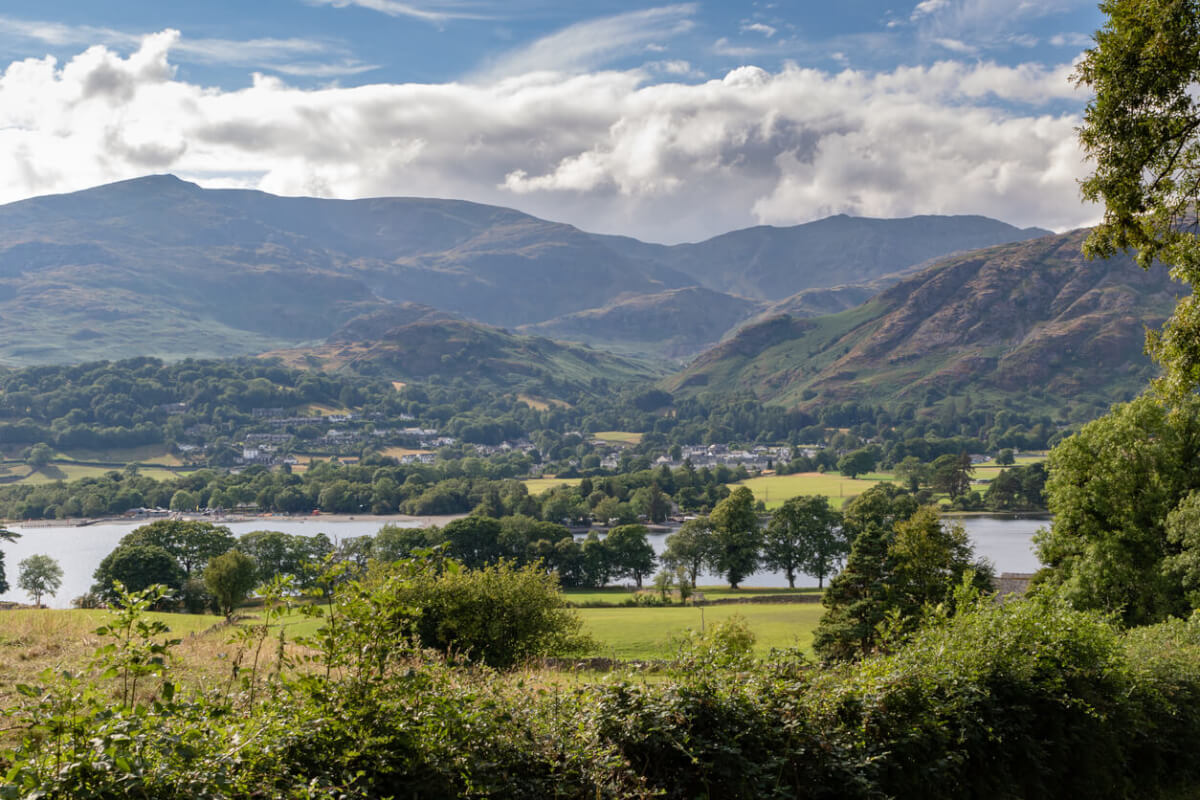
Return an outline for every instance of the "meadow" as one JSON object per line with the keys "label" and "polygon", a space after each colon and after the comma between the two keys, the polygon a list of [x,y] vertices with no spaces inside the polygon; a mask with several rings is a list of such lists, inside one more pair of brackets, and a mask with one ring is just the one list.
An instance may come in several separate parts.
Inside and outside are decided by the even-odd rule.
{"label": "meadow", "polygon": [[783,505],[785,501],[793,497],[807,495],[822,495],[829,498],[831,507],[841,508],[845,502],[881,482],[890,482],[894,480],[892,473],[885,472],[871,473],[852,479],[835,472],[808,472],[785,475],[769,475],[751,478],[732,485],[749,487],[756,500],[762,500],[768,510],[773,510]]}

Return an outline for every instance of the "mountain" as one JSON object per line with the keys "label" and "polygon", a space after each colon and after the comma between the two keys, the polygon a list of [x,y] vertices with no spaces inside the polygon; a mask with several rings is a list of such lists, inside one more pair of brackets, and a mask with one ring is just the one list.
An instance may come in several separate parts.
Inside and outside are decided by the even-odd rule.
{"label": "mountain", "polygon": [[[278,357],[291,366],[348,372],[393,380],[460,379],[506,388],[531,388],[540,396],[556,398],[572,390],[589,390],[602,383],[661,378],[662,370],[652,363],[537,337],[519,335],[487,325],[432,314],[395,325],[383,331],[365,329],[358,319],[332,335],[327,344],[265,353],[265,357]],[[359,339],[362,333],[370,333],[369,339]]]}
{"label": "mountain", "polygon": [[1089,262],[1080,252],[1085,230],[952,256],[888,289],[861,306],[834,315],[805,319],[782,313],[747,326],[663,383],[666,389],[683,393],[748,390],[776,404],[801,405],[843,400],[928,405],[950,395],[987,400],[1022,394],[1053,404],[1069,400],[1102,405],[1125,398],[1142,388],[1155,369],[1142,351],[1146,326],[1157,327],[1172,310],[1178,289],[1163,269],[1141,271],[1127,256]]}
{"label": "mountain", "polygon": [[780,300],[806,289],[865,283],[948,254],[1049,235],[1050,231],[1037,228],[1022,229],[982,216],[919,216],[901,219],[871,219],[840,215],[793,227],[758,226],[726,233],[699,243],[670,246],[650,245],[625,237],[601,237],[610,248],[636,263],[686,273],[706,288],[760,300]]}
{"label": "mountain", "polygon": [[[257,191],[204,189],[166,174],[0,206],[0,362],[16,364],[57,363],[145,355],[169,358],[240,355],[320,342],[358,317],[367,328],[390,330],[417,304],[452,317],[508,327],[556,321],[546,331],[658,354],[690,352],[720,339],[722,323],[740,324],[748,302],[779,301],[798,291],[873,280],[889,270],[908,268],[929,256],[1033,234],[980,217],[863,220],[841,217],[792,228],[753,227],[701,243],[670,247],[593,234],[509,209],[453,200],[402,198],[339,200],[274,196]],[[722,301],[697,293],[698,311],[712,316],[696,331],[672,291],[692,286],[743,296]],[[634,326],[605,337],[606,320]],[[642,348],[638,341],[654,343],[665,336],[666,346]]]}
{"label": "mountain", "polygon": [[533,325],[521,326],[523,332],[588,343],[612,349],[676,358],[691,355],[720,340],[726,332],[762,308],[762,304],[699,287],[690,287],[663,292],[622,298],[603,307],[576,312]]}

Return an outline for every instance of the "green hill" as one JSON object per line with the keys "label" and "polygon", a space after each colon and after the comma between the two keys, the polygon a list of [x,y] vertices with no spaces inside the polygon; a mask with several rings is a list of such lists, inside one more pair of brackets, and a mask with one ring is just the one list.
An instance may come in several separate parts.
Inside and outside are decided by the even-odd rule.
{"label": "green hill", "polygon": [[751,391],[765,400],[786,405],[807,405],[846,400],[929,405],[950,396],[1001,403],[1023,399],[1040,404],[1087,403],[1101,406],[1137,392],[1155,372],[1143,351],[1144,328],[1160,324],[1174,304],[1177,289],[1163,270],[1141,271],[1126,257],[1090,262],[1079,252],[1085,230],[953,256],[893,286],[857,309],[805,320],[784,313],[748,326],[666,381],[665,388],[681,393]]}
{"label": "green hill", "polygon": [[405,381],[435,378],[443,381],[461,378],[475,385],[486,384],[504,388],[528,388],[545,397],[560,397],[560,389],[587,389],[612,382],[657,379],[664,371],[654,363],[536,337],[517,335],[498,328],[462,320],[446,319],[436,316],[393,326],[375,338],[364,340],[354,338],[360,324],[354,323],[333,336],[325,345],[271,352],[267,356],[282,358],[289,365]]}

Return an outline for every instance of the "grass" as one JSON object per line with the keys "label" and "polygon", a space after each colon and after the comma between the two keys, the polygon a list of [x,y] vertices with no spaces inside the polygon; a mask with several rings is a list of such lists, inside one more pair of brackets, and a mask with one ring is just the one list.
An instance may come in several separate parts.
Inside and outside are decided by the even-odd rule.
{"label": "grass", "polygon": [[[36,682],[38,674],[48,668],[80,668],[87,663],[97,647],[105,642],[93,632],[110,618],[109,612],[94,610],[9,609],[0,611],[0,696],[0,706],[10,696],[16,683]],[[222,632],[204,633],[221,621],[220,616],[152,613],[147,617],[165,622],[175,637],[184,638],[178,652],[187,669],[198,670],[216,662],[215,651],[229,649],[224,645],[228,635]]]}
{"label": "grass", "polygon": [[871,473],[851,479],[834,472],[823,473],[809,472],[786,475],[775,475],[752,478],[732,485],[743,485],[750,488],[756,500],[763,500],[769,511],[778,508],[789,498],[805,495],[822,495],[829,498],[831,507],[839,508],[848,500],[860,494],[880,482],[893,480],[892,473]]}
{"label": "grass", "polygon": [[126,464],[133,463],[156,464],[167,466],[180,466],[184,463],[174,454],[169,452],[163,444],[106,450],[91,450],[79,449],[60,452],[55,454],[55,461],[87,461]]}
{"label": "grass", "polygon": [[596,439],[608,442],[631,445],[635,445],[641,442],[643,434],[641,433],[618,431],[605,431],[601,432],[596,432],[590,435],[591,439]]}
{"label": "grass", "polygon": [[535,496],[558,486],[576,486],[581,482],[581,478],[537,478],[535,479],[527,479],[523,481],[530,494]]}
{"label": "grass", "polygon": [[[74,465],[67,463],[48,464],[42,469],[31,473],[15,483],[34,485],[48,483],[60,480],[65,481],[71,481],[91,477],[99,477],[115,470],[120,471],[115,467],[105,467]],[[187,473],[158,468],[150,467],[138,467],[139,474],[159,480],[168,480]]]}
{"label": "grass", "polygon": [[397,458],[407,455],[414,455],[427,454],[433,452],[428,450],[408,448],[395,446],[384,449],[380,451],[382,455]]}
{"label": "grass", "polygon": [[812,634],[824,609],[819,603],[799,604],[748,604],[689,607],[654,607],[590,608],[578,610],[584,622],[584,629],[599,643],[594,655],[614,657],[620,659],[645,659],[668,658],[676,654],[679,640],[689,630],[700,631],[702,625],[707,626],[735,615],[742,616],[756,636],[755,652],[763,656],[773,647],[799,647],[805,650],[811,649]]}
{"label": "grass", "polygon": [[542,398],[522,393],[516,395],[517,400],[526,404],[534,410],[543,411],[549,410],[551,407],[570,408],[571,404],[565,401],[553,398]]}
{"label": "grass", "polygon": [[[744,587],[736,590],[731,589],[727,586],[702,586],[697,589],[708,600],[785,595],[819,595],[821,590],[814,587],[804,587],[795,589],[777,588]],[[563,590],[563,595],[568,601],[577,605],[597,606],[601,605],[620,606],[623,602],[632,598],[635,593],[635,589],[623,587],[610,587],[601,589],[571,589]],[[645,591],[652,591],[648,583]]]}

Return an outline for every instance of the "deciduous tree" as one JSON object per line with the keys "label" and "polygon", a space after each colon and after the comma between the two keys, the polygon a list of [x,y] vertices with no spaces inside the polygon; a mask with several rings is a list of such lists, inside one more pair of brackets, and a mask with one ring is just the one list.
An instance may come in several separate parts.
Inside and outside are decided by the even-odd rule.
{"label": "deciduous tree", "polygon": [[36,554],[23,559],[19,565],[18,587],[29,594],[33,599],[35,606],[40,606],[42,598],[46,594],[53,596],[61,586],[63,574],[62,568],[56,560],[48,555]]}
{"label": "deciduous tree", "polygon": [[773,513],[763,537],[763,564],[770,568],[782,570],[788,579],[789,587],[794,588],[796,572],[801,571],[817,577],[821,588],[825,577],[833,572],[849,550],[849,544],[840,527],[841,515],[829,506],[828,499],[823,496],[801,496],[791,498]]}

